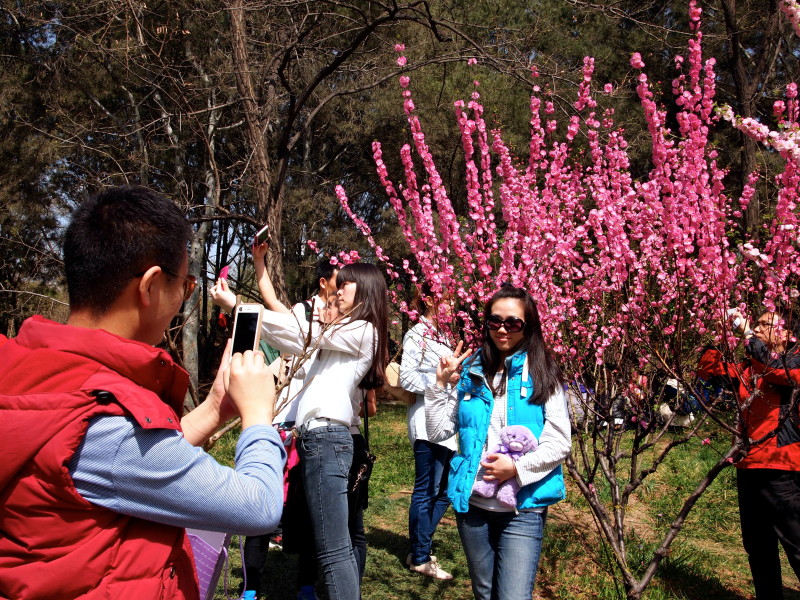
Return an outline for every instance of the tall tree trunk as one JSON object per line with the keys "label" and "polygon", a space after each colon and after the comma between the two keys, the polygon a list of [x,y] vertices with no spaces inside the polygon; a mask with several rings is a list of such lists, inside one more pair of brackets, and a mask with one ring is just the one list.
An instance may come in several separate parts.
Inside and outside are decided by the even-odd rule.
{"label": "tall tree trunk", "polygon": [[[756,115],[756,101],[758,95],[772,75],[774,70],[775,57],[779,44],[781,18],[777,0],[767,0],[764,7],[768,12],[764,20],[763,41],[756,56],[750,58],[748,62],[755,63],[755,67],[749,73],[745,61],[745,49],[742,41],[736,0],[721,0],[728,37],[728,59],[734,82],[739,116],[750,119]],[[742,145],[740,154],[739,183],[742,188],[746,185],[750,174],[756,169],[756,155],[758,147],[755,141],[740,131],[739,136]],[[749,237],[755,235],[760,231],[761,215],[762,211],[759,196],[756,192],[752,197],[744,216],[744,228]]]}
{"label": "tall tree trunk", "polygon": [[[207,241],[213,222],[210,218],[218,212],[220,191],[219,174],[215,160],[216,142],[216,131],[221,115],[221,109],[212,109],[217,103],[217,95],[211,80],[194,54],[187,41],[185,53],[204,83],[208,95],[207,104],[209,108],[207,120],[204,125],[206,150],[204,209],[204,218],[200,223],[193,239],[189,253],[189,273],[193,275],[200,281],[205,275]],[[205,323],[206,315],[202,310],[206,305],[200,295],[204,292],[205,286],[201,284],[197,286],[192,296],[185,304],[192,309],[185,316],[182,339],[184,366],[190,377],[190,392],[185,399],[184,406],[187,411],[192,409],[201,401],[198,396],[200,364],[198,342],[200,335],[201,320]]]}
{"label": "tall tree trunk", "polygon": [[271,243],[267,260],[267,268],[278,296],[283,302],[287,299],[281,252],[281,232],[282,192],[273,189],[271,164],[268,157],[265,137],[267,132],[268,120],[261,116],[253,82],[252,73],[247,45],[247,28],[243,0],[232,0],[230,6],[234,72],[247,127],[247,135],[252,151],[249,167],[253,178],[259,213],[270,228]]}

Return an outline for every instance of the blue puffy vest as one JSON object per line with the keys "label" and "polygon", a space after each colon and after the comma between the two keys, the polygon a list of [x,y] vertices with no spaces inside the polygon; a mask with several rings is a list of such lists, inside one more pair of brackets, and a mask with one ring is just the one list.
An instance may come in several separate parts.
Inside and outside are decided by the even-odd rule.
{"label": "blue puffy vest", "polygon": [[[458,427],[459,453],[452,459],[448,485],[448,494],[456,512],[464,513],[468,511],[470,497],[488,432],[494,401],[494,397],[484,378],[480,351],[465,363],[457,389],[458,397]],[[529,428],[538,439],[544,426],[545,417],[543,407],[527,402],[533,393],[534,383],[525,367],[526,353],[521,351],[506,359],[507,381],[507,425],[523,425]],[[517,509],[527,509],[548,506],[565,498],[565,489],[562,469],[560,464],[541,480],[521,488],[517,495]]]}

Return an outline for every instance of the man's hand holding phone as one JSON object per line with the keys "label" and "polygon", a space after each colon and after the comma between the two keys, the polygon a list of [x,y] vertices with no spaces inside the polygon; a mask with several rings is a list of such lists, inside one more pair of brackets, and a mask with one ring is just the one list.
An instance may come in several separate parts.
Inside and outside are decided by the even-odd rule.
{"label": "man's hand holding phone", "polygon": [[274,378],[260,351],[254,352],[249,350],[243,353],[237,353],[233,355],[224,373],[224,383],[226,395],[241,417],[243,430],[252,425],[262,424],[271,425],[273,416],[275,396]]}

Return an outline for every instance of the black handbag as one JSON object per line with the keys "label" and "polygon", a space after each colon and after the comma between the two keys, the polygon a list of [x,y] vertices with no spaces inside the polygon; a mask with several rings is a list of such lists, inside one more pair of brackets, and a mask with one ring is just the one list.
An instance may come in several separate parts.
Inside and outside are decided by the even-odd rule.
{"label": "black handbag", "polygon": [[376,457],[370,450],[369,441],[368,414],[368,407],[365,406],[364,415],[364,430],[365,448],[358,455],[354,456],[354,465],[358,465],[349,487],[349,492],[354,493],[360,489],[364,489],[371,476]]}

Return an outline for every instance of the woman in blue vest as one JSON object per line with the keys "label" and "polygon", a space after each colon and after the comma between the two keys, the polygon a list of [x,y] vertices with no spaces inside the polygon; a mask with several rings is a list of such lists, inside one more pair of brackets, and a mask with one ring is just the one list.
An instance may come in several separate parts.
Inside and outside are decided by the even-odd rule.
{"label": "woman in blue vest", "polygon": [[[548,506],[563,499],[565,494],[561,464],[571,449],[570,424],[559,368],[545,346],[536,304],[525,290],[504,284],[490,299],[485,308],[482,345],[474,357],[459,344],[454,354],[441,359],[437,371],[437,383],[425,389],[426,424],[430,441],[445,439],[457,431],[460,449],[451,462],[448,489],[468,563],[474,596],[478,600],[531,600]],[[527,426],[538,439],[538,447],[515,462],[505,454],[491,454],[481,460],[483,453],[498,443],[500,430],[506,425]],[[501,482],[515,476],[520,486],[515,511],[495,500],[472,494],[473,483],[479,479]],[[447,382],[461,368],[461,378],[455,387],[448,387]]]}

